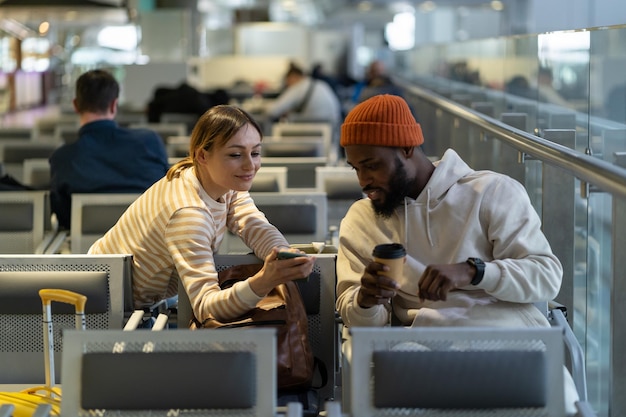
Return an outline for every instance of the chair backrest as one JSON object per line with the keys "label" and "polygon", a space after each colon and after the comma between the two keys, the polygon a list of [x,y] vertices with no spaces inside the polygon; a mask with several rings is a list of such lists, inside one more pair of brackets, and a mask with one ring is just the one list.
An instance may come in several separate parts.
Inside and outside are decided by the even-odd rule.
{"label": "chair backrest", "polygon": [[[271,224],[278,228],[290,243],[310,243],[316,241],[325,241],[327,232],[327,203],[325,193],[287,191],[289,192],[255,192],[250,194],[257,207],[265,214]],[[226,254],[240,254],[249,253],[250,249],[238,237],[227,231],[220,246],[219,253]]]}
{"label": "chair backrest", "polygon": [[250,192],[278,192],[282,193],[287,191],[287,167],[268,167],[262,166],[257,173],[250,188]]}
{"label": "chair backrest", "polygon": [[288,138],[317,137],[322,138],[324,143],[324,156],[329,157],[332,145],[333,133],[333,127],[331,123],[321,122],[316,123],[273,123],[271,131],[271,136],[276,137]]}
{"label": "chair backrest", "polygon": [[45,190],[50,190],[50,166],[48,158],[30,158],[23,161],[23,172],[22,176],[24,184],[36,189]]}
{"label": "chair backrest", "polygon": [[356,174],[352,168],[348,166],[321,166],[315,168],[316,180],[316,191],[327,193],[328,205],[328,220],[329,226],[339,226],[341,221],[352,204],[357,200],[364,198],[364,195]]}
{"label": "chair backrest", "polygon": [[94,242],[101,237],[113,226],[128,207],[138,198],[139,194],[133,193],[126,193],[102,194],[98,193],[90,194],[82,194],[72,194],[72,202],[70,232],[71,253],[86,253]]}
{"label": "chair backrest", "polygon": [[22,140],[31,140],[33,137],[33,130],[31,127],[13,126],[15,127],[9,126],[3,126],[0,130],[0,140],[7,140],[5,139],[11,140],[15,139]]}
{"label": "chair backrest", "polygon": [[[42,303],[37,291],[42,288],[57,288],[75,291],[87,296],[86,313],[86,329],[122,329],[126,313],[132,311],[131,268],[132,257],[128,255],[69,255],[51,254],[47,255],[0,255],[0,327],[2,334],[0,341],[0,383],[25,384],[44,384],[44,343],[42,329]],[[75,326],[75,313],[69,305],[57,304],[52,306],[55,349],[55,363],[59,363],[62,344],[62,334],[64,330]]]}
{"label": "chair backrest", "polygon": [[235,416],[266,417],[276,415],[276,337],[273,329],[230,329],[217,331],[197,331],[185,330],[152,332],[148,331],[68,331],[65,336],[62,371],[64,376],[61,415],[69,416],[98,414],[102,410],[120,417],[146,415],[163,417],[181,414],[188,416]]}
{"label": "chair backrest", "polygon": [[[309,339],[315,356],[323,362],[328,373],[328,382],[320,391],[320,398],[325,399],[335,398],[335,390],[337,383],[339,365],[337,360],[340,348],[340,341],[335,320],[336,254],[318,254],[314,269],[308,281],[297,281],[307,311]],[[218,272],[235,265],[258,263],[263,262],[254,255],[223,255],[217,254],[215,258],[215,264]],[[188,328],[192,313],[188,297],[183,287],[179,285],[177,320],[179,329]]]}
{"label": "chair backrest", "polygon": [[328,199],[346,200],[350,200],[354,201],[363,198],[363,192],[358,180],[358,178],[353,168],[349,166],[321,166],[315,168],[316,174],[316,189],[327,194]]}
{"label": "chair backrest", "polygon": [[62,144],[69,144],[73,143],[77,141],[79,137],[79,132],[78,134],[80,128],[78,124],[58,124],[54,129],[53,137],[55,142]]}
{"label": "chair backrest", "polygon": [[268,137],[263,140],[262,149],[262,157],[326,157],[326,152],[324,138],[320,137],[299,137],[295,138],[287,137]]}
{"label": "chair backrest", "polygon": [[37,247],[43,241],[46,230],[50,229],[49,193],[45,191],[2,191],[0,195],[0,253],[11,254],[34,254]]}
{"label": "chair backrest", "polygon": [[132,124],[143,124],[147,123],[147,116],[144,111],[135,111],[131,109],[118,108],[118,111],[115,117],[117,124],[121,126],[126,127]]}
{"label": "chair backrest", "polygon": [[55,140],[55,131],[57,126],[63,125],[78,130],[79,122],[79,116],[75,113],[66,113],[62,108],[61,114],[50,116],[39,117],[35,122],[35,126],[33,128],[33,139],[38,140],[43,139],[50,140]]}
{"label": "chair backrest", "polygon": [[287,187],[293,189],[304,188],[308,190],[315,190],[315,168],[319,166],[327,166],[329,159],[326,157],[262,157],[262,166],[267,167],[282,166],[287,168]]}
{"label": "chair backrest", "polygon": [[397,415],[398,409],[406,410],[406,415],[432,416],[454,411],[454,416],[538,416],[565,417],[563,369],[563,335],[561,330],[554,328],[481,328],[477,327],[417,328],[355,328],[351,329],[350,391],[349,398],[352,415],[366,416],[379,415]]}
{"label": "chair backrest", "polygon": [[266,216],[270,222],[280,230],[290,243],[309,243],[315,241],[324,241],[327,233],[327,203],[326,194],[322,192],[301,192],[292,191],[284,193],[251,193],[252,198],[257,206]]}
{"label": "chair backrest", "polygon": [[49,158],[50,156],[58,146],[58,144],[45,142],[39,142],[20,140],[7,141],[0,141],[0,161],[3,162],[6,172],[19,181],[23,181],[23,166],[24,160],[34,158]]}
{"label": "chair backrest", "polygon": [[186,157],[189,152],[190,140],[190,136],[187,135],[183,136],[172,136],[168,137],[166,145],[166,149],[168,157],[175,158],[179,158]]}
{"label": "chair backrest", "polygon": [[184,123],[169,123],[163,122],[161,123],[135,123],[129,124],[128,128],[137,128],[153,130],[161,137],[166,145],[169,137],[188,136],[188,126]]}
{"label": "chair backrest", "polygon": [[183,113],[167,112],[163,112],[160,117],[160,123],[182,123],[186,125],[188,132],[192,131],[199,118],[199,114]]}

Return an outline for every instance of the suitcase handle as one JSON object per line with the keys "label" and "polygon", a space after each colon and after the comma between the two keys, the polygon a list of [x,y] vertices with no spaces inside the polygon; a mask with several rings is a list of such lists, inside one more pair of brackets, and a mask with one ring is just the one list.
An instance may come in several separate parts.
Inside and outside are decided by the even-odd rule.
{"label": "suitcase handle", "polygon": [[76,323],[76,328],[84,330],[86,326],[85,313],[86,296],[69,290],[57,289],[40,289],[39,294],[42,301],[43,309],[43,319],[44,349],[45,374],[46,386],[50,389],[54,389],[55,379],[54,352],[53,329],[51,307],[53,301],[75,305]]}
{"label": "suitcase handle", "polygon": [[50,305],[52,301],[65,303],[74,305],[77,312],[81,313],[84,312],[87,299],[86,296],[69,290],[57,289],[42,289],[38,291],[44,306]]}

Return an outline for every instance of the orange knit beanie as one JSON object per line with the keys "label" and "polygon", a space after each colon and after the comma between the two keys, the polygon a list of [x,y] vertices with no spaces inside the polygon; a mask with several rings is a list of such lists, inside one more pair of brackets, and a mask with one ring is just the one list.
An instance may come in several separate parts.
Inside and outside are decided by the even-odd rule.
{"label": "orange knit beanie", "polygon": [[341,127],[340,145],[344,147],[350,145],[366,145],[396,147],[408,147],[421,145],[424,141],[420,125],[416,121],[412,114],[408,105],[404,99],[395,95],[384,94],[372,97],[355,106],[347,115]]}

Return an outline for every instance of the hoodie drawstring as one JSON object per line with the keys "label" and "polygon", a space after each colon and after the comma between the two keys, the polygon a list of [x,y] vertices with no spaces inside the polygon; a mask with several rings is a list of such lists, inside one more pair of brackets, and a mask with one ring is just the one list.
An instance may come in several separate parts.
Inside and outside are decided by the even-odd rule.
{"label": "hoodie drawstring", "polygon": [[430,192],[431,194],[430,188],[427,188],[427,192],[426,213],[426,224],[428,241],[431,247],[435,246],[434,245],[431,234],[430,225],[430,201],[431,197]]}
{"label": "hoodie drawstring", "polygon": [[[434,245],[431,234],[430,225],[430,196],[431,192],[430,188],[425,189],[427,193],[426,212],[426,231],[429,244],[432,248]],[[405,248],[408,248],[408,235],[409,231],[408,220],[408,206],[407,201],[408,197],[404,197],[404,244]]]}
{"label": "hoodie drawstring", "polygon": [[405,197],[404,200],[404,247],[408,249],[408,216],[407,201],[407,197]]}

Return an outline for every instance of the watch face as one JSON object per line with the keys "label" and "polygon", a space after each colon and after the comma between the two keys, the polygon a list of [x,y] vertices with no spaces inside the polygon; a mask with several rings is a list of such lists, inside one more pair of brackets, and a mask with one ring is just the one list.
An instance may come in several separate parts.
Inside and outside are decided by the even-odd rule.
{"label": "watch face", "polygon": [[477,268],[483,266],[484,266],[484,262],[479,258],[468,258],[468,261],[472,264],[476,266]]}

